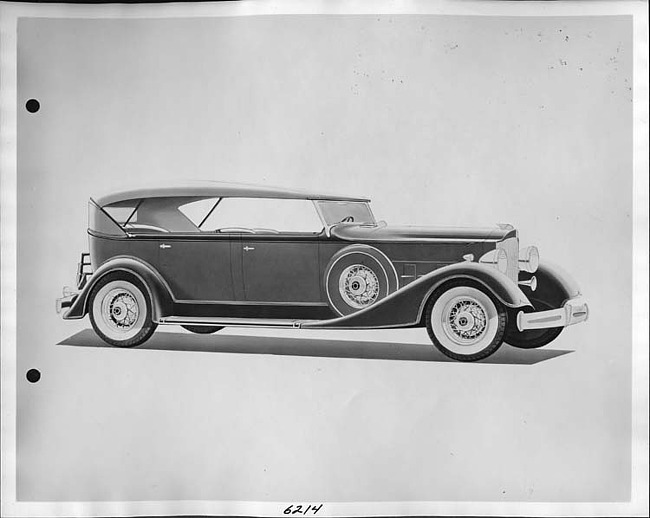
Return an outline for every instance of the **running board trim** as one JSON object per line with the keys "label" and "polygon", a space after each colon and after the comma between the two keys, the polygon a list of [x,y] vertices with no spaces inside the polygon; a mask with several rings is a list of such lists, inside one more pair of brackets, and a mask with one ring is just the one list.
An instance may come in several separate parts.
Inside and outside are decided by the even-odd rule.
{"label": "running board trim", "polygon": [[161,325],[181,325],[206,326],[252,327],[285,328],[301,328],[304,323],[313,322],[308,320],[259,319],[241,318],[217,317],[185,317],[172,316],[160,318],[158,323]]}

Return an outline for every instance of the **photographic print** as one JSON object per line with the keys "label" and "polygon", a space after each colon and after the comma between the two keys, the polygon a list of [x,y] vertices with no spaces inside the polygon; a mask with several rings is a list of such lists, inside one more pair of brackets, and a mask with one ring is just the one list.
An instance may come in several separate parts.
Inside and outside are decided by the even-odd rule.
{"label": "photographic print", "polygon": [[585,3],[582,10],[565,4],[416,2],[407,6],[242,1],[195,5],[71,6],[2,3],[2,340],[3,424],[3,511],[8,516],[173,514],[334,516],[396,514],[606,515],[647,513],[647,386],[647,271],[647,176],[647,100],[639,104],[639,89],[647,94],[647,24],[642,3]]}

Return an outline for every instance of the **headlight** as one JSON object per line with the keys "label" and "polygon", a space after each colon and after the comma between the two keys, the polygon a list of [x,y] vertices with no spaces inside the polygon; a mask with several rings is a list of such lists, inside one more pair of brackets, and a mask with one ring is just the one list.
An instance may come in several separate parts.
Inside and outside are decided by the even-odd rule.
{"label": "headlight", "polygon": [[529,246],[520,250],[519,255],[519,269],[529,273],[535,273],[539,266],[539,253],[537,247],[533,246]]}
{"label": "headlight", "polygon": [[497,268],[500,272],[505,274],[507,271],[508,261],[506,252],[502,249],[496,249],[488,252],[482,256],[479,260],[480,263],[491,265]]}

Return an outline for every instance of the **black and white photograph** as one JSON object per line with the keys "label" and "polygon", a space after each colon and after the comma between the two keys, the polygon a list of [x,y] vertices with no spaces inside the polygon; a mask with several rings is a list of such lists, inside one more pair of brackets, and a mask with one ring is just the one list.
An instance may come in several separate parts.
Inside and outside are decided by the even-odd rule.
{"label": "black and white photograph", "polygon": [[2,314],[2,516],[380,516],[401,515],[548,516],[648,516],[648,37],[647,2],[351,1],[244,1],[140,4],[0,3]]}

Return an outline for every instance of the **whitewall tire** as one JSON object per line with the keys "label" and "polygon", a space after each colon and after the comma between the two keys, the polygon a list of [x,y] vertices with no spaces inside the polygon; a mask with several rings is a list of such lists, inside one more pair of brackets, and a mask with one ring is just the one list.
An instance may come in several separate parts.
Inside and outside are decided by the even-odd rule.
{"label": "whitewall tire", "polygon": [[507,312],[504,306],[485,288],[479,284],[468,280],[455,280],[444,285],[435,291],[426,306],[426,328],[433,343],[444,355],[460,361],[474,361],[486,358],[495,352],[502,344],[507,322]]}
{"label": "whitewall tire", "polygon": [[151,336],[157,326],[152,320],[152,306],[146,289],[134,278],[117,273],[111,273],[98,281],[91,291],[89,299],[89,310],[91,323],[95,331],[105,342],[118,347],[132,347],[141,344]]}

